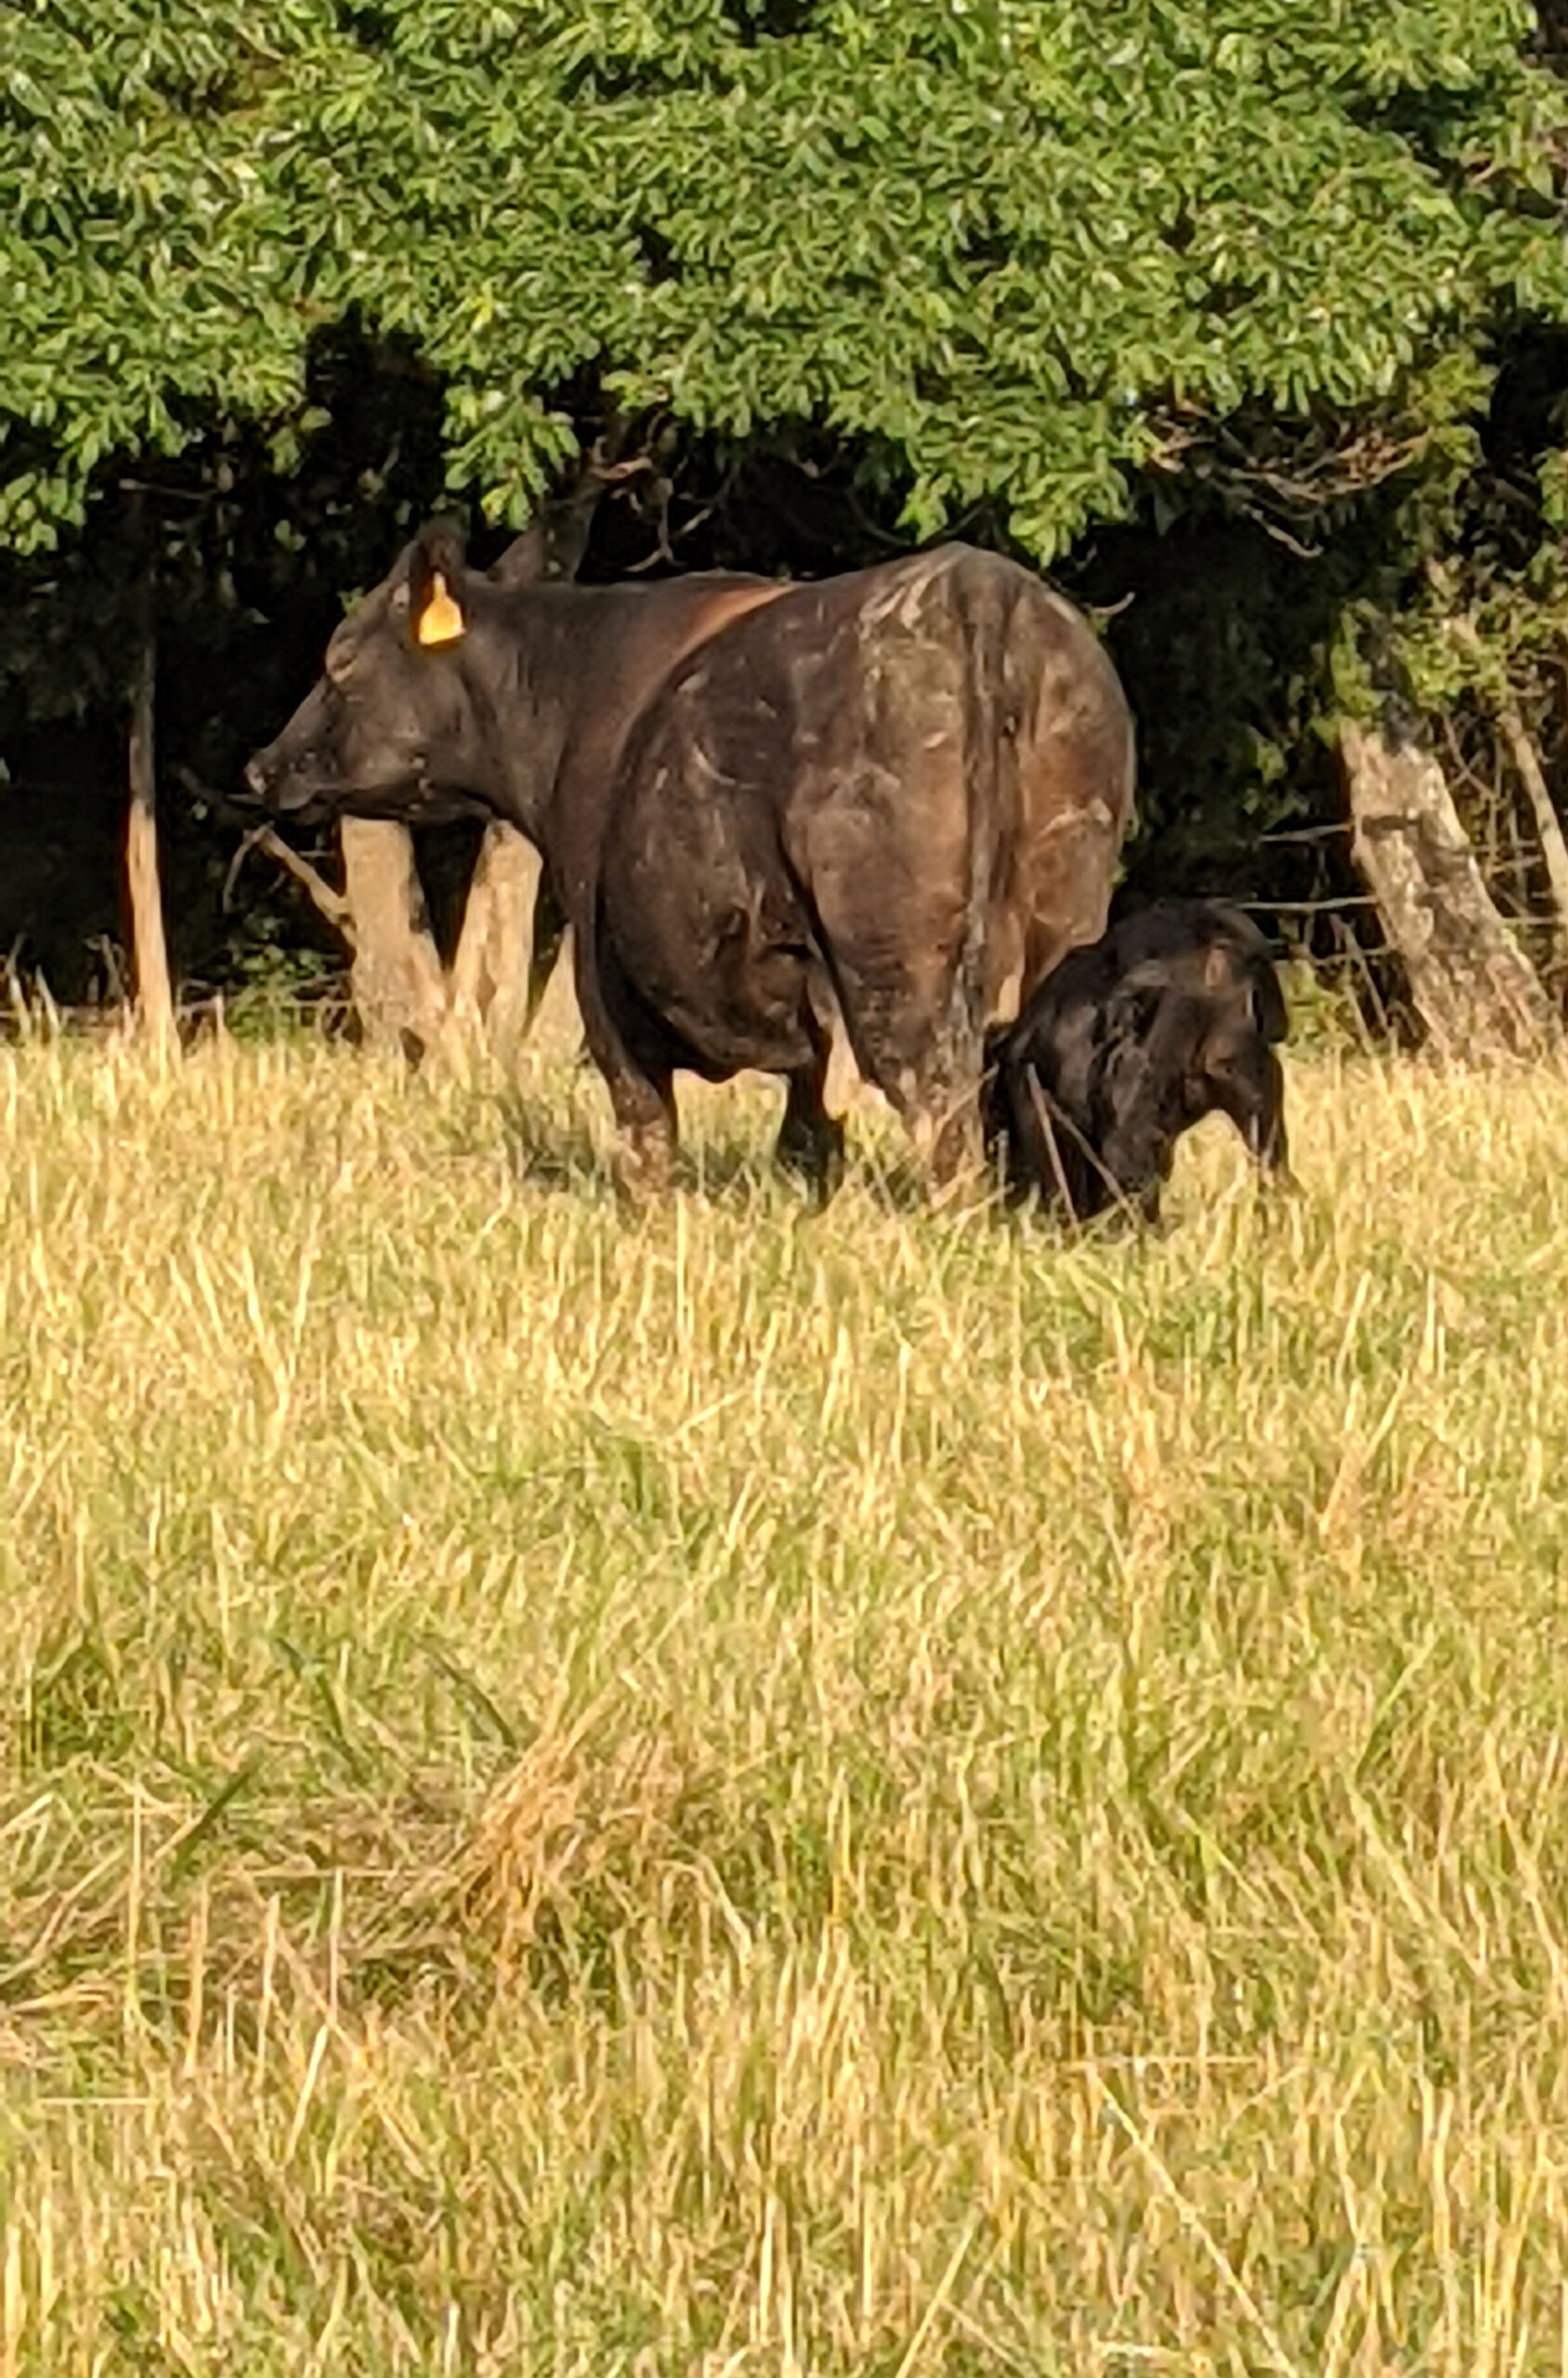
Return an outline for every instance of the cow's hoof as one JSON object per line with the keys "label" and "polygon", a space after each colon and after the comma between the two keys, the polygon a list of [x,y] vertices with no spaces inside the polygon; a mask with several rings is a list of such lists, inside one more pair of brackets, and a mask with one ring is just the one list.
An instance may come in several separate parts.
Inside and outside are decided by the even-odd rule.
{"label": "cow's hoof", "polygon": [[623,1206],[635,1214],[663,1198],[670,1191],[674,1150],[671,1135],[663,1127],[633,1127],[622,1138],[616,1166],[616,1185]]}

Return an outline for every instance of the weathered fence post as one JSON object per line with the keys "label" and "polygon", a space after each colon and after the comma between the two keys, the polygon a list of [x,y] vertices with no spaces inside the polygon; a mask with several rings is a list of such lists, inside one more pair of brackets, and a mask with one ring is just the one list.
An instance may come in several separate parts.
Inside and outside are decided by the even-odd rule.
{"label": "weathered fence post", "polygon": [[1537,974],[1491,900],[1438,761],[1420,736],[1418,722],[1405,705],[1391,696],[1373,725],[1343,719],[1339,737],[1353,830],[1353,855],[1372,891],[1391,942],[1405,969],[1413,1002],[1434,1044],[1450,1055],[1538,1054],[1556,1038],[1556,1017]]}

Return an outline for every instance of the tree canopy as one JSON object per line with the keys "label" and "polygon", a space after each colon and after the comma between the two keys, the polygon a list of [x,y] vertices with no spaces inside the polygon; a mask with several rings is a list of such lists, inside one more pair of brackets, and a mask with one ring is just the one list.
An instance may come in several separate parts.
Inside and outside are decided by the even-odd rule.
{"label": "tree canopy", "polygon": [[[111,451],[176,451],[216,417],[271,424],[285,463],[301,425],[311,336],[352,316],[411,339],[446,383],[449,475],[497,520],[520,521],[575,439],[559,391],[587,368],[611,400],[740,437],[761,422],[811,421],[861,439],[900,486],[907,525],[927,535],[977,499],[999,500],[1020,545],[1047,560],[1091,522],[1124,516],[1141,474],[1181,469],[1218,423],[1313,424],[1307,458],[1326,487],[1376,468],[1476,403],[1489,325],[1518,315],[1568,320],[1568,273],[1557,211],[1565,90],[1529,53],[1535,12],[1522,0],[9,0],[0,89],[0,541],[25,551],[81,518],[96,469]],[[1270,430],[1242,428],[1242,462],[1270,469]]]}

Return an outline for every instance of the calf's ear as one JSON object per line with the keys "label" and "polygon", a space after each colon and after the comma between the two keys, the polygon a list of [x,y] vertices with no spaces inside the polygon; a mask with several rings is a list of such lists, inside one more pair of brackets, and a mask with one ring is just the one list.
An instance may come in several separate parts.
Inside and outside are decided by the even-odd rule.
{"label": "calf's ear", "polygon": [[1285,1041],[1288,1032],[1288,1015],[1284,993],[1277,972],[1273,963],[1266,959],[1254,968],[1251,980],[1251,1000],[1253,1018],[1265,1041],[1271,1043]]}
{"label": "calf's ear", "polygon": [[1172,988],[1155,967],[1144,966],[1134,969],[1117,986],[1106,1007],[1105,1036],[1114,1044],[1128,1046],[1143,1043],[1149,1036]]}
{"label": "calf's ear", "polygon": [[1250,921],[1245,921],[1249,936],[1259,947],[1242,952],[1221,937],[1210,940],[1205,949],[1201,979],[1203,994],[1215,998],[1227,989],[1241,991],[1247,1021],[1270,1044],[1287,1039],[1288,1021],[1284,995],[1275,966]]}
{"label": "calf's ear", "polygon": [[448,646],[461,639],[466,632],[467,621],[457,592],[464,568],[464,543],[460,532],[449,522],[432,522],[424,528],[411,548],[408,582],[408,617],[415,641],[426,647]]}

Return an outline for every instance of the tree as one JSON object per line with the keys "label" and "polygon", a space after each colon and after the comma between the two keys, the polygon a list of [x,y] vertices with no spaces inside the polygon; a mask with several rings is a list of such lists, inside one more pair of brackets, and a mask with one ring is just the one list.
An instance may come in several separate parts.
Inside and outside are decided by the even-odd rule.
{"label": "tree", "polygon": [[873,441],[879,464],[906,480],[906,518],[922,533],[985,498],[1004,503],[1013,537],[1046,560],[1091,521],[1125,515],[1139,471],[1181,466],[1213,426],[1255,412],[1265,451],[1280,420],[1304,425],[1322,468],[1324,417],[1350,425],[1381,468],[1476,390],[1437,386],[1437,365],[1475,348],[1503,302],[1561,318],[1568,282],[1553,207],[1561,89],[1524,51],[1535,20],[1525,0],[1352,0],[1326,12],[1286,0],[826,0],[782,8],[764,0],[392,0],[359,8],[331,1],[13,0],[0,191],[8,301],[0,366],[0,534],[21,545],[81,516],[96,466],[111,450],[177,450],[215,412],[283,421],[301,404],[309,332],[352,314],[410,337],[446,382],[451,481],[519,527],[575,440],[553,390],[590,364],[625,408],[662,405],[698,429],[810,419]]}
{"label": "tree", "polygon": [[[407,341],[443,389],[448,486],[495,523],[518,526],[608,408],[736,453],[761,433],[805,456],[823,438],[848,458],[855,503],[908,538],[961,527],[1050,562],[1109,523],[1159,526],[1216,513],[1300,549],[1349,555],[1391,490],[1418,506],[1475,444],[1509,326],[1568,320],[1568,272],[1556,216],[1567,112],[1524,0],[12,0],[0,129],[0,241],[8,300],[0,333],[0,538],[21,551],[82,523],[114,456],[178,453],[229,424],[266,424],[284,471],[310,441],[310,343],[350,319]],[[1418,568],[1444,542],[1441,522],[1407,545]]]}

